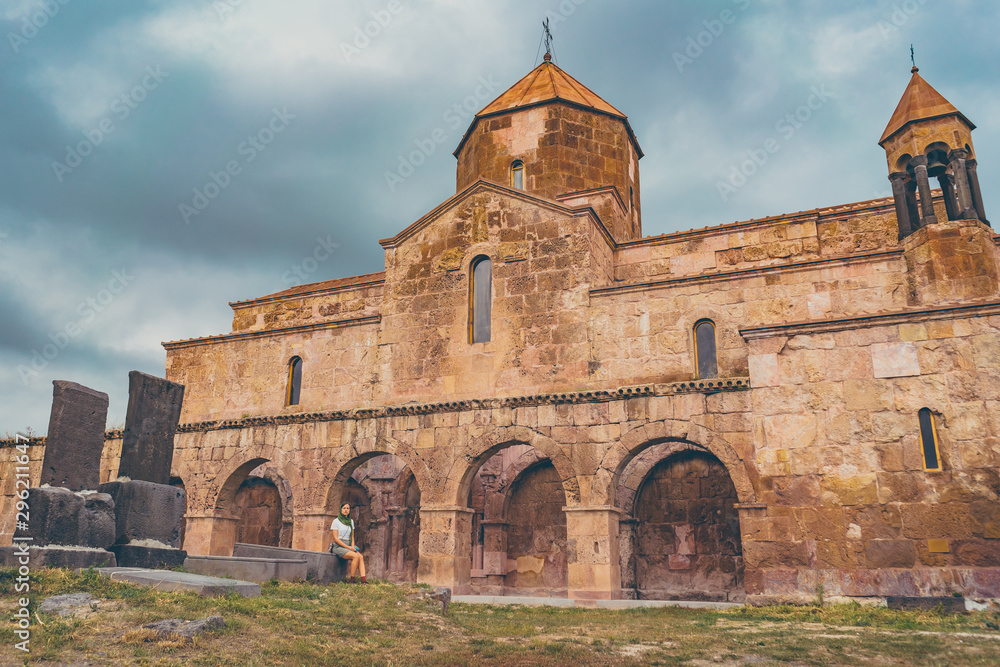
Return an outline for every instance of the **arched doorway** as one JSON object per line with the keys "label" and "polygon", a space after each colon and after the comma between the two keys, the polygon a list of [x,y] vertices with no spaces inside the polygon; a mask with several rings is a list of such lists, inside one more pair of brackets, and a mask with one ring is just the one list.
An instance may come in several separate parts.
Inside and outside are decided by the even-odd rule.
{"label": "arched doorway", "polygon": [[719,459],[702,449],[683,443],[664,443],[647,450],[632,460],[621,476],[619,507],[627,511],[623,519],[623,541],[630,542],[622,548],[623,587],[625,596],[641,599],[677,599],[739,602],[745,599],[742,552],[736,489],[725,467]]}
{"label": "arched doorway", "polygon": [[366,566],[370,576],[397,582],[416,580],[419,557],[420,510],[420,489],[412,472],[403,460],[391,454],[372,453],[349,461],[336,476],[342,480],[337,498],[330,497],[330,512],[335,515],[344,502],[351,503],[351,515],[357,529],[355,542],[366,556]]}
{"label": "arched doorway", "polygon": [[292,543],[293,517],[291,486],[280,475],[275,467],[269,463],[264,463],[249,472],[237,489],[233,502],[233,514],[237,520],[235,542],[290,548]]}
{"label": "arched doorway", "polygon": [[560,476],[549,459],[529,445],[513,444],[502,448],[486,458],[471,479],[468,504],[473,511],[471,591],[475,594],[566,597],[568,584],[566,518],[563,509],[566,499]]}

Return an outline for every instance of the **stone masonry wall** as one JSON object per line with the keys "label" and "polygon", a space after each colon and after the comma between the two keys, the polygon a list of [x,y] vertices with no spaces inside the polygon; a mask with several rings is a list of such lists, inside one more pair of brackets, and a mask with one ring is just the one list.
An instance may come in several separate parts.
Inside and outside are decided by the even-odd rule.
{"label": "stone masonry wall", "polygon": [[641,237],[641,214],[638,161],[639,157],[622,119],[579,109],[563,103],[553,103],[477,120],[458,156],[457,190],[461,191],[480,178],[508,186],[511,163],[518,158],[525,166],[524,191],[552,200],[563,194],[608,186],[615,186],[622,201],[628,206],[631,187],[633,204],[628,216],[615,225],[608,221],[610,230],[616,241],[622,242]]}

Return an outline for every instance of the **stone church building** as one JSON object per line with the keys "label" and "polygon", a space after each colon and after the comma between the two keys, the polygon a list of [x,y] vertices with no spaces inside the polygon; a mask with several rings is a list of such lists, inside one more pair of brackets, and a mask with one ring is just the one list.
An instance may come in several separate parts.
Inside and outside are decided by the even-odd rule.
{"label": "stone church building", "polygon": [[230,305],[235,313],[231,333],[167,343],[166,377],[187,387],[171,474],[187,494],[185,549],[194,554],[230,555],[237,540],[325,551],[331,520],[344,499],[352,503],[371,571],[377,576],[451,586],[456,593],[543,595],[588,600],[628,598],[769,601],[898,595],[1000,597],[1000,252],[984,213],[969,120],[914,71],[879,143],[885,150],[893,197],[644,238],[639,168],[643,153],[626,115],[546,59],[477,114],[457,147],[457,193],[408,227],[383,241],[385,267],[376,273],[310,284]]}

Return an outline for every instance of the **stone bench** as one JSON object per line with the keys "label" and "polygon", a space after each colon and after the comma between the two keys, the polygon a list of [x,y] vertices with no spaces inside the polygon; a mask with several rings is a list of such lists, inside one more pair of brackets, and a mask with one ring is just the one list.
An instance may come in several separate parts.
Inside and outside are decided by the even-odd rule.
{"label": "stone bench", "polygon": [[217,577],[231,577],[235,579],[257,582],[264,582],[274,579],[281,581],[305,581],[307,577],[307,565],[305,560],[301,559],[192,555],[188,555],[184,562],[184,567],[188,572]]}
{"label": "stone bench", "polygon": [[270,558],[300,560],[305,560],[307,567],[307,579],[321,584],[341,582],[347,577],[347,565],[346,561],[329,553],[242,543],[236,543],[233,552],[233,557],[250,558]]}

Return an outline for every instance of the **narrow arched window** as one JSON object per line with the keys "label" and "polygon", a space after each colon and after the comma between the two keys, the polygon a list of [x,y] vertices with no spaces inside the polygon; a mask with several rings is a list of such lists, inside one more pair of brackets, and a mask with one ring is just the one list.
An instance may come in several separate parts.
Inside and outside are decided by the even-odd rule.
{"label": "narrow arched window", "polygon": [[300,357],[296,356],[289,361],[286,400],[286,405],[291,406],[298,405],[300,398],[302,371],[302,361]]}
{"label": "narrow arched window", "polygon": [[524,190],[524,166],[522,161],[518,160],[512,163],[511,170],[510,185],[515,189]]}
{"label": "narrow arched window", "polygon": [[695,354],[697,370],[697,377],[701,379],[715,378],[718,376],[717,355],[715,324],[709,320],[703,320],[696,323],[694,330]]}
{"label": "narrow arched window", "polygon": [[923,458],[924,469],[927,471],[937,471],[942,470],[940,456],[939,445],[933,413],[928,408],[924,408],[918,411]]}
{"label": "narrow arched window", "polygon": [[471,266],[470,305],[470,342],[474,343],[489,342],[491,337],[491,283],[492,279],[491,260],[487,257],[483,256],[475,259]]}

